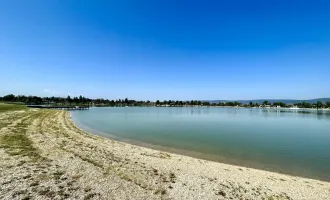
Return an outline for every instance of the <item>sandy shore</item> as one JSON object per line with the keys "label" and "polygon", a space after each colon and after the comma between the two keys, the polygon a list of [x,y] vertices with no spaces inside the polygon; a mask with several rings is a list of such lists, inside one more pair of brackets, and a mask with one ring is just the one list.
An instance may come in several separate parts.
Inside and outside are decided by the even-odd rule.
{"label": "sandy shore", "polygon": [[258,199],[273,200],[277,199],[318,200],[330,199],[330,183],[316,180],[297,177],[203,160],[154,150],[111,140],[87,133],[76,127],[70,118],[69,112],[63,111],[30,109],[22,111],[7,112],[0,114],[0,199]]}

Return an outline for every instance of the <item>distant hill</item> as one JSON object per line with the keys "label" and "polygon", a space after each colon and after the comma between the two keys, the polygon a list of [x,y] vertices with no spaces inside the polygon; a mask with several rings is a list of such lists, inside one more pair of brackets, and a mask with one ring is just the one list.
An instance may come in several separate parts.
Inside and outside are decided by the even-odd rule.
{"label": "distant hill", "polygon": [[258,103],[260,104],[264,102],[265,101],[267,101],[271,103],[278,102],[282,102],[286,104],[293,104],[301,102],[316,103],[317,101],[326,102],[330,102],[330,98],[319,98],[315,99],[304,100],[286,99],[263,99],[245,100],[205,100],[203,101],[212,103],[227,102],[235,102],[233,101],[239,102],[243,104],[247,104],[250,102],[254,103]]}

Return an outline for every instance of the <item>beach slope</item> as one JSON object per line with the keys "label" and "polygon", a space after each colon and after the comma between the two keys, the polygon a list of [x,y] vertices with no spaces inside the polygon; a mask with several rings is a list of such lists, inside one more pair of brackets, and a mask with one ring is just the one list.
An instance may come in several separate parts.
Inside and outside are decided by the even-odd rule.
{"label": "beach slope", "polygon": [[0,112],[0,199],[263,199],[267,200],[284,199],[311,200],[330,199],[330,183],[321,181],[285,175],[259,170],[213,162],[159,151],[115,141],[90,134],[81,130],[75,126],[70,117],[70,113],[66,111],[29,109],[15,111]]}

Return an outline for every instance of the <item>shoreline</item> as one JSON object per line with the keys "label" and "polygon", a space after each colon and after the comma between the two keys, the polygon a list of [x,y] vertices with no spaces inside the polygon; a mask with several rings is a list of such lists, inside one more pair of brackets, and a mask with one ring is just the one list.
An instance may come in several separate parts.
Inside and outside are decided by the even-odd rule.
{"label": "shoreline", "polygon": [[[162,151],[173,154],[191,157],[196,159],[200,159],[205,161],[218,162],[216,163],[226,164],[238,167],[243,167],[282,174],[287,175],[323,181],[330,182],[330,179],[316,175],[307,170],[294,168],[283,169],[278,166],[274,164],[266,164],[261,162],[248,160],[249,159],[230,158],[226,156],[211,154],[190,150],[176,148],[168,146],[153,144],[148,143],[131,139],[127,139],[116,136],[110,133],[103,132],[95,130],[87,126],[80,122],[78,118],[72,116],[72,111],[69,111],[71,120],[77,128],[89,134],[94,135],[119,142],[125,143],[127,144],[150,149],[158,151]],[[269,110],[268,108],[264,110]]]}
{"label": "shoreline", "polygon": [[[61,198],[74,199],[261,199],[271,200],[295,199],[299,200],[324,199],[330,199],[330,182],[322,181],[243,167],[203,160],[182,155],[174,154],[116,141],[92,134],[80,129],[71,118],[69,112],[63,111],[30,109],[30,110],[0,114],[0,178],[0,199],[20,199],[27,197],[34,199],[57,199]],[[33,153],[20,155],[19,146],[5,146],[3,138],[17,134],[24,135]]]}
{"label": "shoreline", "polygon": [[254,109],[269,110],[273,110],[292,111],[330,111],[330,108],[318,108],[320,109],[314,108],[303,108],[285,107],[279,107],[281,108],[273,107],[251,107],[233,106],[90,106],[90,108],[102,108],[107,107],[114,108],[131,107],[148,108],[152,107],[153,108],[223,108],[242,109]]}

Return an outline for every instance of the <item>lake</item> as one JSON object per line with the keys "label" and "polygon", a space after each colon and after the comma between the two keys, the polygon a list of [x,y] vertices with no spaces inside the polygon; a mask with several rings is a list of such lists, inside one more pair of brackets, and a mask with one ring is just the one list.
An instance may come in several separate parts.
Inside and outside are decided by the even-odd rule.
{"label": "lake", "polygon": [[199,107],[101,107],[92,108],[88,111],[72,111],[72,118],[82,129],[107,137],[153,148],[226,163],[279,172],[289,174],[330,181],[330,111],[275,109],[236,108]]}

